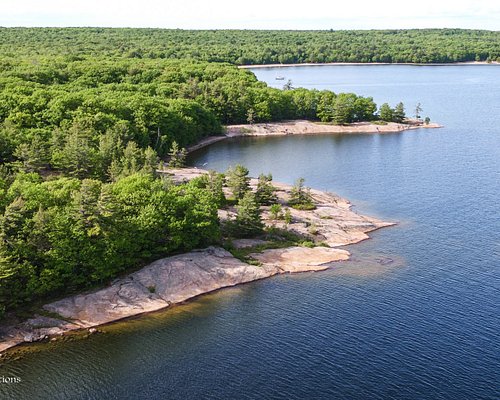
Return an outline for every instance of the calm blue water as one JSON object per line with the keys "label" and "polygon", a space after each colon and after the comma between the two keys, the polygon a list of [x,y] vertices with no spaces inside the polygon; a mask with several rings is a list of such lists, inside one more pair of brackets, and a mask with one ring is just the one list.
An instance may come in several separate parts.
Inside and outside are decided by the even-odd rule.
{"label": "calm blue water", "polygon": [[192,164],[222,170],[238,162],[247,165],[253,175],[270,171],[277,181],[292,182],[301,175],[309,186],[334,191],[352,200],[357,210],[397,222],[399,226],[374,232],[373,239],[351,247],[355,261],[324,272],[278,277],[210,294],[181,307],[106,328],[106,333],[84,340],[35,346],[19,360],[6,362],[0,369],[0,375],[21,377],[23,382],[14,386],[0,385],[0,398],[17,399],[459,399],[500,399],[500,127],[500,67],[496,66],[325,66],[254,70],[258,77],[275,86],[277,73],[293,81],[294,86],[325,88],[373,96],[377,103],[402,101],[409,107],[421,102],[425,115],[446,126],[438,130],[420,130],[388,135],[350,135],[245,139],[218,143],[196,154]]}

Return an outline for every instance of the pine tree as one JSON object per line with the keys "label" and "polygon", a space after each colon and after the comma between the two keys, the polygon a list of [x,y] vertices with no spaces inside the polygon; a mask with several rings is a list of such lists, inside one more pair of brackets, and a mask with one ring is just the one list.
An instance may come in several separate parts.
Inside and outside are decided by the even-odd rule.
{"label": "pine tree", "polygon": [[173,141],[170,149],[168,153],[169,159],[169,166],[173,168],[181,168],[185,166],[185,164],[187,156],[187,150],[184,148],[179,148],[178,142],[174,141]]}
{"label": "pine tree", "polygon": [[156,170],[158,166],[159,158],[155,150],[153,150],[149,145],[144,152],[144,162],[142,170],[142,172],[148,174],[146,175],[156,176]]}
{"label": "pine tree", "polygon": [[249,173],[248,169],[238,163],[234,168],[230,168],[226,174],[227,178],[227,184],[233,194],[235,199],[241,199],[244,195],[244,194],[250,190],[248,173]]}
{"label": "pine tree", "polygon": [[39,135],[36,135],[30,143],[23,143],[18,146],[13,155],[20,160],[20,169],[25,172],[36,172],[48,166],[50,158],[49,151],[46,141]]}
{"label": "pine tree", "polygon": [[122,170],[121,173],[122,176],[128,176],[138,172],[141,168],[143,164],[143,154],[142,150],[138,147],[136,143],[130,140],[127,145],[120,160]]}
{"label": "pine tree", "polygon": [[421,103],[417,103],[417,105],[415,107],[415,118],[418,120],[420,120],[421,116],[422,115],[420,115],[423,110],[421,106]]}
{"label": "pine tree", "polygon": [[98,164],[98,155],[95,149],[92,148],[90,141],[85,135],[81,135],[77,130],[73,129],[67,137],[63,148],[59,151],[54,151],[52,158],[52,164],[57,168],[59,168],[68,174],[68,175],[82,179],[91,176]]}
{"label": "pine tree", "polygon": [[337,97],[333,106],[333,116],[332,120],[334,124],[341,125],[346,124],[351,122],[353,109],[352,98],[348,94],[340,93]]}
{"label": "pine tree", "polygon": [[206,179],[206,187],[212,195],[216,202],[218,207],[221,207],[226,201],[226,199],[223,191],[224,175],[213,170],[211,170],[206,174],[202,176]]}
{"label": "pine tree", "polygon": [[260,174],[258,180],[256,191],[256,199],[259,204],[264,205],[269,205],[273,204],[277,202],[276,189],[272,184],[272,174],[264,175],[266,174]]}
{"label": "pine tree", "polygon": [[294,208],[298,209],[307,210],[311,210],[315,208],[314,202],[310,193],[310,188],[306,188],[304,185],[304,178],[299,178],[296,182],[291,191],[290,198],[288,204]]}
{"label": "pine tree", "polygon": [[261,213],[259,205],[256,200],[254,193],[248,190],[239,201],[236,207],[237,211],[237,215],[235,221],[238,235],[242,237],[248,237],[257,235],[263,231],[264,225],[261,219]]}
{"label": "pine tree", "polygon": [[397,104],[393,111],[393,121],[395,122],[402,123],[405,118],[406,117],[404,108],[404,104],[401,102]]}
{"label": "pine tree", "polygon": [[270,215],[271,219],[276,220],[283,219],[282,208],[281,204],[277,203],[270,206]]}

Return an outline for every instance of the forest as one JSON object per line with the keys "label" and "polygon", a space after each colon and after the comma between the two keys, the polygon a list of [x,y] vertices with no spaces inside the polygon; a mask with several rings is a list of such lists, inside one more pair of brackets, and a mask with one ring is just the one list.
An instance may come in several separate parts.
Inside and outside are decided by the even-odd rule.
{"label": "forest", "polygon": [[[278,46],[268,54],[296,57],[300,33],[262,31],[254,37],[244,30],[219,32],[111,29],[0,29],[0,315],[65,294],[107,283],[115,277],[160,257],[220,242],[224,234],[216,212],[227,200],[236,204],[239,213],[232,235],[262,232],[256,203],[272,205],[271,176],[261,176],[261,185],[255,194],[240,191],[231,199],[225,199],[221,185],[231,186],[235,179],[217,175],[177,185],[158,171],[158,166],[178,156],[178,151],[208,136],[222,134],[226,124],[305,119],[341,124],[369,120],[402,121],[405,116],[403,104],[377,106],[372,98],[323,90],[308,90],[287,84],[281,89],[270,88],[252,73],[231,63],[274,62],[274,58],[242,60],[244,54],[257,56],[266,48],[258,40],[290,46],[294,54]],[[332,32],[305,32],[302,39],[304,44],[324,40]],[[311,207],[300,185],[294,207]],[[481,47],[492,34],[485,32]],[[304,54],[294,61],[309,61]],[[245,173],[238,178],[246,182]]]}
{"label": "forest", "polygon": [[376,30],[273,31],[267,30],[208,30],[93,28],[0,28],[0,55],[13,56],[66,55],[76,57],[100,56],[151,59],[188,59],[212,62],[226,62],[239,65],[254,64],[343,62],[426,63],[443,63],[473,61],[500,61],[500,31],[452,29]]}

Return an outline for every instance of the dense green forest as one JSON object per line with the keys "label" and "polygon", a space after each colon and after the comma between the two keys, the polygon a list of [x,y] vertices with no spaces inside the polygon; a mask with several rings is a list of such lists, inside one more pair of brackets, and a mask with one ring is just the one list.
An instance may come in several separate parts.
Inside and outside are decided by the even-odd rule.
{"label": "dense green forest", "polygon": [[[151,259],[217,242],[222,238],[216,211],[222,202],[221,185],[215,190],[210,182],[195,182],[177,185],[157,175],[158,162],[170,153],[168,149],[189,146],[206,136],[223,133],[223,124],[305,118],[342,123],[380,118],[374,100],[347,93],[300,89],[278,90],[258,81],[253,73],[229,64],[192,61],[115,58],[106,56],[77,59],[70,57],[5,57],[0,58],[0,313],[37,300],[102,283]],[[254,207],[254,201],[247,196],[241,210]],[[239,227],[248,226],[248,220],[240,218]]]}
{"label": "dense green forest", "polygon": [[392,30],[310,31],[223,30],[116,29],[106,28],[0,28],[0,54],[11,56],[25,55],[29,56],[48,55],[96,56],[165,59],[190,59],[213,62],[226,62],[242,65],[246,64],[344,62],[437,63],[472,61],[500,61],[500,31],[450,29]]}

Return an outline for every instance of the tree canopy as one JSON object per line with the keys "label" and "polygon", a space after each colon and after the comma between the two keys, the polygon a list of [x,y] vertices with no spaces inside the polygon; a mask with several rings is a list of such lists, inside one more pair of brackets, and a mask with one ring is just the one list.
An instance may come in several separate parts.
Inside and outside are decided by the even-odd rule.
{"label": "tree canopy", "polygon": [[[329,30],[313,31],[283,30],[203,30],[112,28],[0,28],[0,54],[37,56],[42,55],[65,55],[75,58],[92,56],[99,54],[109,57],[148,59],[187,59],[214,62],[227,62],[240,65],[251,64],[342,62],[431,63],[442,63],[472,61],[500,61],[500,31],[449,29],[371,30]],[[112,72],[108,77],[113,78]]]}

